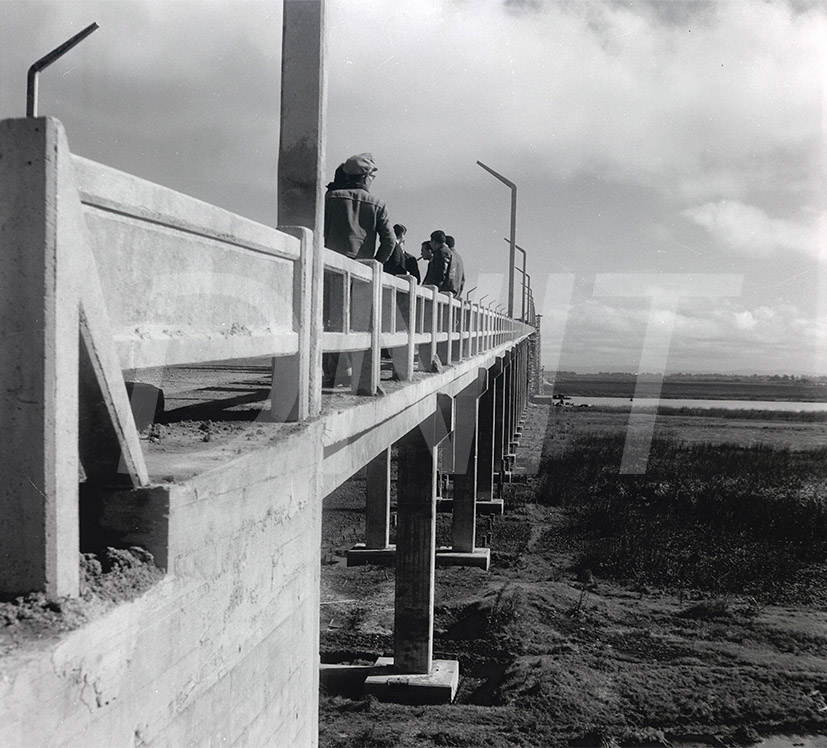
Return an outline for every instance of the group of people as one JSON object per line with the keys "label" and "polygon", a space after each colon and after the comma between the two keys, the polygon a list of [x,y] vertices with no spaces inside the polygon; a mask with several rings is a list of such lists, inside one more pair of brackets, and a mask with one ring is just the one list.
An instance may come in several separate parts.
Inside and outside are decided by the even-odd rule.
{"label": "group of people", "polygon": [[455,247],[454,238],[439,230],[432,232],[429,240],[422,242],[419,258],[428,262],[425,278],[421,280],[418,259],[405,250],[407,228],[401,224],[391,226],[385,202],[370,193],[370,188],[378,168],[370,152],[352,156],[336,168],[333,181],[326,186],[324,230],[325,246],[354,259],[375,259],[383,264],[384,271],[393,275],[411,275],[424,284],[436,286],[439,291],[457,296],[461,295],[465,281],[463,260]]}
{"label": "group of people", "polygon": [[[374,259],[382,263],[384,272],[394,275],[412,275],[419,284],[421,278],[417,258],[405,251],[406,226],[399,224],[391,226],[385,202],[369,192],[378,168],[371,153],[362,153],[350,157],[335,169],[334,180],[327,185],[324,216],[324,239],[326,247],[354,259]],[[422,242],[420,257],[429,263],[422,284],[436,286],[439,291],[456,296],[461,296],[465,280],[463,262],[455,247],[454,238],[438,230],[432,232],[428,241]],[[337,384],[349,362],[349,356],[330,353],[323,356],[323,385],[330,386]],[[325,290],[325,322],[328,327],[335,327],[339,313],[326,285]]]}

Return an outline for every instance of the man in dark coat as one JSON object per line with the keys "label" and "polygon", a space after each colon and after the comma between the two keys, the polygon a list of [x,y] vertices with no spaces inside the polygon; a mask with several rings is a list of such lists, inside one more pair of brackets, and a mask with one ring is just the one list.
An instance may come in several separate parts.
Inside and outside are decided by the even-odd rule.
{"label": "man in dark coat", "polygon": [[[396,238],[390,224],[384,201],[368,192],[377,170],[372,154],[362,153],[351,157],[337,168],[334,181],[328,184],[325,199],[325,211],[324,232],[326,247],[354,259],[375,259],[383,264],[391,255],[396,244]],[[378,251],[375,245],[379,238]]]}
{"label": "man in dark coat", "polygon": [[[350,157],[336,169],[333,181],[327,185],[325,200],[324,235],[326,248],[333,250],[353,259],[374,259],[384,264],[391,255],[396,244],[396,238],[390,224],[384,201],[368,192],[378,169],[371,153],[362,153]],[[341,331],[343,322],[343,296],[342,289],[326,282],[323,301],[325,329]],[[323,355],[323,386],[332,387],[345,375],[350,357],[346,354],[328,353]]]}

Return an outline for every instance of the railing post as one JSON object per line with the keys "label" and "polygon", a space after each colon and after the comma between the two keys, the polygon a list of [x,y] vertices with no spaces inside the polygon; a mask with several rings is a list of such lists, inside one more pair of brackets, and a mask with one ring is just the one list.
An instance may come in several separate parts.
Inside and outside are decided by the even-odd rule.
{"label": "railing post", "polygon": [[294,356],[274,357],[272,361],[271,399],[270,415],[273,420],[279,422],[305,420],[310,417],[313,399],[310,387],[313,350],[313,314],[312,301],[314,297],[322,298],[315,285],[322,281],[322,277],[313,273],[313,233],[306,227],[279,227],[283,231],[299,238],[301,244],[299,261],[295,265],[293,273],[293,322],[298,338],[298,353]]}
{"label": "railing post", "polygon": [[[452,364],[452,343],[451,338],[453,331],[453,314],[454,310],[451,301],[453,297],[449,295],[441,294],[444,298],[441,301],[444,308],[439,317],[441,323],[439,327],[443,326],[442,322],[444,321],[446,340],[437,344],[437,353],[443,365],[448,366]],[[443,332],[440,328],[439,333]]]}
{"label": "railing post", "polygon": [[351,354],[351,389],[353,393],[363,395],[376,395],[380,380],[380,360],[381,352],[380,343],[382,324],[382,265],[375,260],[363,260],[359,262],[371,268],[371,280],[368,289],[359,288],[352,299],[353,317],[353,326],[360,331],[367,329],[370,333],[370,348],[365,351],[356,351]]}
{"label": "railing post", "polygon": [[417,280],[412,276],[408,276],[409,289],[408,298],[408,337],[405,352],[406,354],[404,371],[401,376],[406,382],[413,378],[416,345],[415,341],[416,331],[417,305]]}
{"label": "railing post", "polygon": [[426,300],[424,307],[423,332],[428,334],[429,340],[425,343],[421,344],[419,348],[420,368],[426,371],[432,371],[433,359],[437,352],[438,316],[438,291],[437,286],[424,286],[422,287],[430,292],[430,299]]}

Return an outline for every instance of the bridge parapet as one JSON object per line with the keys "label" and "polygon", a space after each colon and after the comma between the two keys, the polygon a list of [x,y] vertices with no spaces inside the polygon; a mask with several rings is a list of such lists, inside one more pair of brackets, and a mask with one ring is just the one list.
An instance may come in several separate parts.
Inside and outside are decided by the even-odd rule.
{"label": "bridge parapet", "polygon": [[[435,356],[448,367],[525,337],[532,328],[484,307],[387,274],[376,261],[357,262],[324,248],[321,273],[314,273],[312,232],[302,228],[274,229],[148,181],[71,154],[62,126],[52,118],[3,121],[0,130],[2,278],[0,370],[8,394],[3,411],[7,434],[0,456],[3,475],[26,474],[29,483],[12,480],[4,490],[3,548],[7,548],[0,591],[10,593],[41,589],[52,595],[77,594],[77,476],[81,466],[77,443],[90,442],[79,433],[78,414],[86,408],[85,427],[96,420],[95,429],[118,443],[100,477],[141,486],[149,482],[121,373],[142,368],[266,357],[273,359],[270,420],[295,421],[318,417],[320,397],[310,391],[313,335],[321,335],[323,352],[349,352],[353,358],[352,391],[374,395],[378,391],[382,350],[390,351],[396,378],[408,382],[416,370],[415,351],[419,349],[420,369],[430,371]],[[90,406],[88,400],[102,401],[102,407]],[[21,445],[37,442],[36,451]],[[17,466],[32,463],[22,474]]]}

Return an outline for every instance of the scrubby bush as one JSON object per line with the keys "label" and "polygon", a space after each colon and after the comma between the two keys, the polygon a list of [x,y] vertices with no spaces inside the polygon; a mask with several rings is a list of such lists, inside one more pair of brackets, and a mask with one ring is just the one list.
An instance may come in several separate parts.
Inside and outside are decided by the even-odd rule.
{"label": "scrubby bush", "polygon": [[827,449],[795,451],[764,446],[746,448],[734,445],[685,444],[672,440],[654,439],[645,474],[620,474],[624,442],[623,434],[599,434],[575,437],[565,451],[542,465],[541,500],[571,508],[585,539],[580,562],[603,575],[667,587],[693,587],[718,592],[744,592],[775,596],[802,565],[827,561]]}

